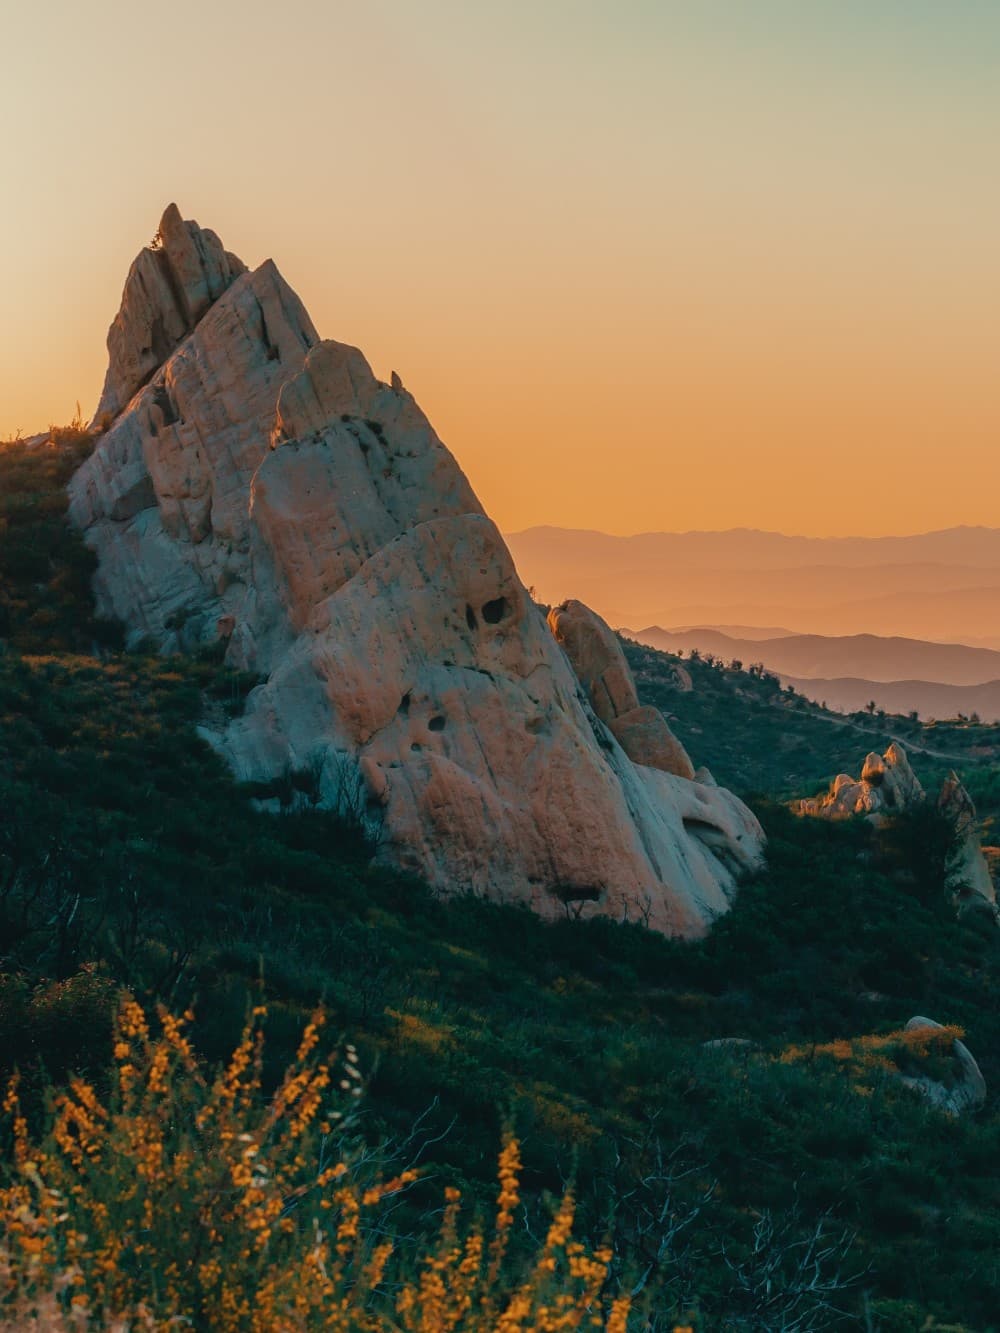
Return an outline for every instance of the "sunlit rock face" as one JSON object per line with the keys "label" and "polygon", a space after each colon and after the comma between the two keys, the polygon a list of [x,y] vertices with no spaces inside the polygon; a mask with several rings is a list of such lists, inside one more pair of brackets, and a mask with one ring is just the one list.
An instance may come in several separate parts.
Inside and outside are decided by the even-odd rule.
{"label": "sunlit rock face", "polygon": [[[133,640],[149,638],[164,652],[225,639],[228,662],[262,676],[242,717],[208,737],[242,778],[266,781],[291,770],[307,772],[316,803],[353,812],[378,834],[378,858],[423,875],[442,894],[470,892],[529,905],[545,917],[604,914],[692,937],[728,907],[741,874],[759,863],[763,838],[754,816],[734,797],[709,782],[691,781],[691,762],[656,710],[640,708],[628,668],[608,626],[576,603],[572,612],[597,664],[581,686],[579,653],[563,651],[517,577],[509,552],[460,469],[398,377],[382,384],[353,346],[319,340],[301,304],[271,262],[242,273],[218,242],[170,209],[160,232],[190,239],[181,291],[144,287],[143,317],[117,317],[109,342],[117,417],[71,485],[71,514],[100,558],[96,589],[101,610],[122,618]],[[144,360],[145,328],[179,310],[190,311],[191,327],[163,323],[179,338],[150,373]],[[617,703],[609,710],[595,687],[602,680],[613,686]],[[129,277],[124,303],[147,264],[140,255]],[[565,639],[570,611],[552,626]]]}
{"label": "sunlit rock face", "polygon": [[[882,756],[872,752],[866,756],[859,779],[840,773],[825,795],[798,802],[799,813],[830,818],[865,815],[877,822],[895,814],[918,807],[927,802],[926,793],[913,771],[903,747],[894,741]],[[947,887],[967,896],[984,899],[990,904],[995,904],[995,887],[980,843],[975,808],[971,798],[956,773],[952,772],[945,781],[937,798],[937,806],[954,823],[957,839],[947,870]]]}

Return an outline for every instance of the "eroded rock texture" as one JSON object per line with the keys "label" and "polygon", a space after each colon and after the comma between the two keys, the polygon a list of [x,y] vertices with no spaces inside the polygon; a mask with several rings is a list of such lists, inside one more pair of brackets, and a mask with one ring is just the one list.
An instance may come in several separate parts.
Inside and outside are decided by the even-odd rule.
{"label": "eroded rock texture", "polygon": [[[656,710],[640,708],[625,660],[606,624],[576,602],[560,609],[552,624],[564,653],[520,582],[502,536],[484,512],[461,470],[398,377],[381,384],[357,348],[319,339],[300,303],[270,261],[246,273],[215,239],[170,208],[161,223],[162,246],[135,261],[109,342],[111,361],[103,406],[117,417],[71,485],[71,514],[100,558],[96,587],[101,610],[122,618],[134,640],[150,637],[163,652],[225,638],[229,662],[262,674],[243,716],[210,738],[242,778],[266,781],[294,769],[308,772],[317,802],[356,813],[379,835],[379,857],[422,874],[442,893],[473,892],[529,904],[544,916],[599,913],[646,922],[664,932],[694,936],[729,905],[739,875],[761,859],[762,831],[747,807],[710,781],[694,782],[691,761]],[[167,329],[152,367],[147,331]],[[165,253],[176,281],[152,281]]]}

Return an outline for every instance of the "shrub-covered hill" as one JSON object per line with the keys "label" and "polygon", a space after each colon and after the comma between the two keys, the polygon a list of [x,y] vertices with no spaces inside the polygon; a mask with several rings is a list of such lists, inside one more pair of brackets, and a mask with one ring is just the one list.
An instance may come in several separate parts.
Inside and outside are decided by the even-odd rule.
{"label": "shrub-covered hill", "polygon": [[813,795],[841,772],[857,774],[867,751],[883,752],[892,740],[902,741],[924,786],[932,792],[950,769],[957,768],[985,817],[1000,813],[1000,725],[984,725],[962,718],[925,723],[910,715],[890,715],[880,710],[845,715],[828,710],[781,685],[777,677],[757,665],[695,654],[681,658],[623,638],[623,646],[644,702],[660,707],[697,762],[709,767],[719,783],[740,792],[785,796]]}
{"label": "shrub-covered hill", "polygon": [[[78,1069],[103,1082],[119,988],[127,987],[146,1005],[193,1006],[195,1046],[210,1061],[229,1053],[251,1002],[268,1005],[268,1078],[278,1078],[317,999],[355,1043],[370,1078],[362,1128],[399,1165],[418,1158],[431,1182],[409,1193],[395,1216],[401,1242],[435,1228],[442,1182],[489,1200],[503,1121],[521,1140],[527,1204],[517,1226],[526,1246],[545,1225],[545,1199],[575,1177],[582,1231],[592,1243],[611,1237],[614,1279],[639,1288],[658,1330],[691,1319],[703,1330],[791,1328],[794,1312],[816,1312],[812,1328],[868,1326],[895,1333],[946,1322],[983,1333],[1000,1327],[1000,1184],[993,1169],[1000,1143],[1000,955],[994,930],[976,918],[958,922],[939,891],[945,832],[920,820],[903,821],[882,841],[865,824],[799,820],[771,799],[756,802],[770,837],[768,866],[702,944],[677,944],[638,927],[570,920],[548,927],[526,912],[466,898],[435,901],[421,883],[375,868],[357,830],[308,806],[308,784],[293,774],[273,788],[287,813],[262,815],[195,732],[205,710],[238,709],[252,683],[207,660],[151,658],[103,647],[86,591],[90,557],[59,520],[61,483],[82,442],[0,448],[0,496],[33,560],[9,539],[0,544],[0,585],[9,613],[0,667],[0,1062],[21,1067],[26,1106],[37,1117],[45,1087]],[[959,1121],[931,1111],[892,1074],[916,1059],[893,1034],[916,1012],[962,1028],[992,1091],[984,1112]],[[715,704],[694,663],[695,691],[674,697],[669,709],[696,756],[733,781],[715,723],[742,727],[753,757],[784,728],[831,725],[798,708],[749,708],[718,671]],[[861,730],[842,759],[831,750],[810,779],[856,762]],[[818,1227],[828,1254],[815,1271],[803,1262]],[[638,662],[650,698],[658,666]],[[794,787],[794,769],[769,782],[774,791]],[[932,1072],[948,1079],[951,1067],[931,1053]],[[47,630],[32,608],[50,608]]]}

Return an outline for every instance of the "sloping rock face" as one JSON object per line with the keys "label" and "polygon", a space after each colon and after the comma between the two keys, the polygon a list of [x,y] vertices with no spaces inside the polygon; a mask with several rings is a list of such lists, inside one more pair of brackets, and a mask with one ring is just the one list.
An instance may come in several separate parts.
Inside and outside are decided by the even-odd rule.
{"label": "sloping rock face", "polygon": [[[801,814],[832,818],[866,815],[876,820],[924,804],[927,798],[902,746],[893,742],[882,757],[875,753],[867,754],[859,780],[840,773],[825,796],[799,801],[797,809]],[[984,899],[991,905],[996,901],[995,887],[979,839],[975,808],[971,797],[953,771],[945,781],[936,804],[955,824],[957,843],[947,869],[946,887],[958,892],[960,896]]]}
{"label": "sloping rock face", "polygon": [[632,762],[689,779],[695,776],[694,767],[683,746],[673,734],[659,710],[648,706],[640,706],[633,678],[617,638],[604,620],[578,600],[570,600],[550,611],[548,618],[549,628],[566,653],[597,715],[609,727]]}
{"label": "sloping rock face", "polygon": [[949,870],[949,886],[967,895],[976,894],[995,904],[995,888],[989,866],[980,843],[976,810],[971,797],[953,770],[945,780],[938,797],[937,806],[953,821],[958,837],[958,842]]}
{"label": "sloping rock face", "polygon": [[[191,240],[181,303],[172,284],[143,286],[144,314],[114,322],[109,380],[124,408],[71,483],[71,514],[100,558],[96,587],[100,607],[166,652],[224,638],[229,662],[265,677],[240,718],[209,738],[241,777],[265,782],[291,770],[308,770],[318,804],[356,814],[378,838],[381,860],[420,873],[442,893],[471,892],[528,904],[544,916],[603,914],[645,922],[667,934],[697,935],[728,906],[740,874],[760,862],[763,835],[753,815],[729,792],[691,780],[690,761],[655,710],[642,710],[613,634],[585,608],[573,612],[604,664],[584,688],[517,576],[509,552],[457,464],[401,382],[380,383],[357,348],[319,339],[300,303],[271,263],[237,275],[221,244],[170,209],[161,226],[166,251],[170,235]],[[149,374],[146,369],[146,329],[185,308],[194,322]],[[619,705],[596,710],[588,694],[605,678]],[[140,257],[129,276],[123,306],[151,262]]]}
{"label": "sloping rock face", "polygon": [[129,270],[120,309],[108,333],[109,367],[95,420],[116,416],[238,275],[246,270],[241,260],[225,251],[215,233],[182,220],[176,205],[171,204],[164,213],[156,237],[157,245],[142,251]]}

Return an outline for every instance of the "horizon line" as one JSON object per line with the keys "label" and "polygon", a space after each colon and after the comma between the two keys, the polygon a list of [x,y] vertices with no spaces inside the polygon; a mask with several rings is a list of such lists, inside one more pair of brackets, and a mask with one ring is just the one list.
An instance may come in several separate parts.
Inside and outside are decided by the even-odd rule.
{"label": "horizon line", "polygon": [[648,537],[667,536],[685,537],[694,536],[727,536],[736,534],[775,537],[791,540],[832,542],[867,541],[888,541],[940,536],[956,533],[990,533],[1000,535],[1000,527],[981,524],[958,524],[916,532],[886,533],[872,535],[860,534],[821,534],[787,533],[776,529],[760,528],[743,525],[719,529],[650,529],[632,533],[612,533],[601,529],[586,527],[568,527],[557,524],[543,523],[503,532],[504,539],[511,539],[538,532],[554,532],[577,535],[590,535],[625,541]]}

